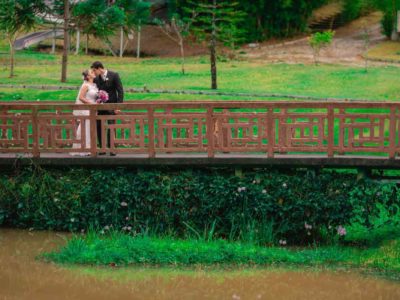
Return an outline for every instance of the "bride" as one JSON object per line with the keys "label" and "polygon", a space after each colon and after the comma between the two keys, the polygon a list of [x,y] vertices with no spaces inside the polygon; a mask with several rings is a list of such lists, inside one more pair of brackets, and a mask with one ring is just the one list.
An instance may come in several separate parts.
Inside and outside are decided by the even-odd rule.
{"label": "bride", "polygon": [[[84,82],[81,87],[77,98],[75,104],[96,104],[97,95],[99,90],[94,82],[96,76],[92,70],[87,70],[82,73]],[[78,125],[75,138],[78,140],[82,140],[82,131],[86,132],[85,133],[85,137],[84,146],[82,147],[81,143],[73,143],[72,149],[79,149],[83,148],[90,149],[90,119],[78,119]],[[73,115],[78,117],[83,116],[89,116],[90,112],[89,110],[74,110]],[[71,152],[71,155],[86,156],[90,155],[90,151],[86,152]],[[84,121],[84,124],[81,122]]]}

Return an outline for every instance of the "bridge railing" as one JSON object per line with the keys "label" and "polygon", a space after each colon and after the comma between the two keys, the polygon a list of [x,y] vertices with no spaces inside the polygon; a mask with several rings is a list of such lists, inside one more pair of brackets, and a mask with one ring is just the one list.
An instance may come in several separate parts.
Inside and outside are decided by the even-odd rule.
{"label": "bridge railing", "polygon": [[[318,154],[334,157],[338,155],[377,155],[393,159],[400,151],[399,135],[400,131],[400,103],[388,102],[318,102],[212,101],[161,102],[133,102],[121,104],[81,105],[68,104],[57,102],[20,102],[16,103],[0,102],[0,153],[26,153],[38,157],[43,153],[59,153],[88,152],[93,156],[101,152],[110,151],[118,153],[143,154],[153,157],[162,153],[206,153],[210,158],[219,153],[257,153],[272,157],[276,154]],[[98,115],[100,110],[120,110],[117,115]],[[73,110],[86,110],[89,114],[82,116],[75,116]],[[81,136],[77,137],[77,124],[81,124]],[[101,128],[102,138],[98,141],[97,128]],[[107,138],[107,131],[111,131],[109,144]],[[86,138],[89,134],[90,145],[86,144]]]}

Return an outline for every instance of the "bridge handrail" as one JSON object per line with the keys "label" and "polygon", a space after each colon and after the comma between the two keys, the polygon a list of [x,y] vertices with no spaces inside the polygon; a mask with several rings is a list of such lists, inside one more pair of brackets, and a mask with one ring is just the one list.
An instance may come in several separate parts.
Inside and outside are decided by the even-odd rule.
{"label": "bridge handrail", "polygon": [[[206,152],[210,158],[219,152],[264,153],[271,157],[278,153],[282,154],[291,153],[323,154],[332,159],[335,155],[358,154],[363,155],[367,154],[382,155],[390,159],[395,158],[400,151],[400,102],[357,102],[335,101],[330,102],[284,101],[205,101],[141,101],[118,104],[80,105],[69,103],[50,101],[44,102],[0,102],[0,153],[19,152],[30,153],[38,157],[41,153],[90,151],[93,156],[100,152],[109,151],[121,153],[141,153],[154,157],[157,153]],[[84,136],[78,139],[75,134],[78,121],[85,130],[86,123],[90,128],[91,147],[87,150],[84,146]],[[102,115],[97,113],[103,110],[121,110],[118,115]],[[96,136],[97,128],[102,128],[103,136],[97,147]],[[88,110],[87,116],[76,116],[71,113],[75,110]],[[107,130],[111,131],[110,145],[107,144],[106,134]],[[70,149],[73,143],[81,145],[79,149]]]}

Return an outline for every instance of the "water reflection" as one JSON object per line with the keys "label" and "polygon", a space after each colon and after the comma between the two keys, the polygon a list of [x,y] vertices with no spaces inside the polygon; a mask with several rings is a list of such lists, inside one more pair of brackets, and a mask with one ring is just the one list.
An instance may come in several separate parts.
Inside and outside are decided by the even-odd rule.
{"label": "water reflection", "polygon": [[379,279],[367,278],[344,272],[302,271],[246,269],[247,270],[215,271],[201,269],[195,270],[176,270],[169,268],[125,268],[121,269],[105,268],[90,268],[72,267],[66,268],[41,262],[33,259],[40,253],[64,244],[69,235],[52,233],[0,229],[0,299],[325,299],[400,299],[400,284]]}

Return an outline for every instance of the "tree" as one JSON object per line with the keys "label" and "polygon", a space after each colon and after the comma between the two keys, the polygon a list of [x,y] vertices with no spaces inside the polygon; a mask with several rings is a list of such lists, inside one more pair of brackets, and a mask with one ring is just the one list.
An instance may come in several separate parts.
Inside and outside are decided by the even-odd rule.
{"label": "tree", "polygon": [[393,40],[398,40],[397,27],[397,13],[400,9],[400,0],[370,0],[375,7],[383,12],[384,14],[382,21],[383,30],[386,36],[391,38]]}
{"label": "tree", "polygon": [[207,41],[209,46],[210,55],[211,77],[211,89],[217,89],[217,44],[232,45],[233,34],[237,38],[240,34],[239,26],[243,21],[244,17],[244,13],[238,9],[238,3],[236,2],[231,3],[226,1],[212,0],[210,1],[191,2],[191,7],[185,8],[188,10],[195,10],[198,15],[195,22],[193,24],[193,31],[199,38]]}
{"label": "tree", "polygon": [[70,6],[69,0],[64,0],[64,4],[63,8],[64,14],[64,33],[63,46],[62,65],[61,78],[61,82],[66,82],[67,80],[67,69],[68,61],[69,41],[69,33],[68,35],[69,28]]}
{"label": "tree", "polygon": [[330,30],[329,31],[321,32],[317,32],[309,37],[309,44],[311,47],[313,51],[314,61],[316,65],[318,64],[320,51],[322,48],[326,47],[332,43],[333,37],[335,32]]}
{"label": "tree", "polygon": [[365,71],[368,72],[368,51],[370,46],[371,40],[371,33],[369,28],[367,24],[365,22],[363,25],[363,33],[362,35],[364,43],[364,57],[365,67]]}
{"label": "tree", "polygon": [[0,31],[3,32],[9,44],[10,54],[10,77],[14,77],[15,53],[15,49],[14,45],[19,33],[28,31],[36,25],[40,20],[38,16],[41,13],[45,12],[46,8],[43,1],[37,0],[30,1],[24,0],[0,0]]}
{"label": "tree", "polygon": [[[314,9],[326,4],[328,0],[274,0],[255,0],[251,1],[247,0],[235,0],[238,4],[237,8],[245,13],[244,20],[240,27],[245,33],[246,42],[260,41],[272,37],[287,37],[298,33],[303,32],[307,29],[308,20]],[[170,15],[177,13],[184,17],[184,7],[190,6],[191,0],[170,0],[169,5]]]}
{"label": "tree", "polygon": [[184,21],[180,16],[176,14],[172,16],[169,22],[162,21],[157,19],[156,22],[163,33],[179,46],[180,50],[181,58],[181,66],[182,74],[185,74],[185,58],[184,43],[185,39],[189,34],[189,30],[191,25],[195,19],[197,14],[194,10],[191,17],[192,18],[187,18]]}
{"label": "tree", "polygon": [[132,35],[136,32],[138,33],[137,38],[137,57],[140,58],[141,36],[141,31],[142,25],[146,23],[149,20],[150,14],[151,3],[146,1],[136,0],[117,0],[114,4],[124,11],[124,24],[121,28],[120,56],[122,57],[124,49],[122,39],[123,33]]}
{"label": "tree", "polygon": [[112,47],[109,37],[115,34],[115,30],[120,27],[124,25],[125,14],[123,10],[112,2],[107,1],[91,0],[85,0],[85,5],[80,8],[88,7],[88,9],[84,9],[83,11],[87,20],[84,26],[83,33],[90,34],[98,38],[103,41],[106,46],[114,56],[118,56],[115,52]]}

